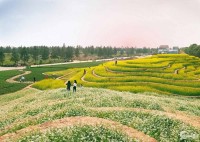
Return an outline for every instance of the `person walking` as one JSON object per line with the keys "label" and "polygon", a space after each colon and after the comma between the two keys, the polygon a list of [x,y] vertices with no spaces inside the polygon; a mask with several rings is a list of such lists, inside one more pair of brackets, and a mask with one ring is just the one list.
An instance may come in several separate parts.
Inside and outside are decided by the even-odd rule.
{"label": "person walking", "polygon": [[69,80],[66,84],[67,87],[67,91],[70,91],[71,83]]}
{"label": "person walking", "polygon": [[[66,88],[69,93],[67,94],[71,95],[70,94],[71,82],[69,80],[66,84],[67,87]],[[66,97],[66,94],[64,94],[64,97]]]}
{"label": "person walking", "polygon": [[73,87],[73,92],[76,92],[77,82],[78,81],[74,80]]}
{"label": "person walking", "polygon": [[25,77],[23,75],[21,78],[21,82],[24,82],[25,81]]}

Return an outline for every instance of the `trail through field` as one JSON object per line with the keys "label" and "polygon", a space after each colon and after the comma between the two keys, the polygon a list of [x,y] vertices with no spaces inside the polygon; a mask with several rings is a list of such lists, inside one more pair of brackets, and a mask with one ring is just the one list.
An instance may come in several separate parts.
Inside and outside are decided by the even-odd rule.
{"label": "trail through field", "polygon": [[57,79],[61,79],[75,72],[76,71],[73,71],[69,73],[62,76],[55,78]]}
{"label": "trail through field", "polygon": [[87,82],[89,82],[84,79],[86,74],[87,74],[87,70],[85,73],[81,78],[82,81]]}
{"label": "trail through field", "polygon": [[107,77],[100,76],[95,73],[94,69],[93,68],[92,73],[95,77],[101,78],[105,78]]}
{"label": "trail through field", "polygon": [[15,139],[25,135],[25,134],[36,131],[45,132],[50,129],[53,128],[57,128],[72,127],[77,125],[82,126],[86,125],[95,126],[101,125],[107,127],[105,128],[109,128],[119,130],[123,133],[124,133],[131,138],[134,138],[140,140],[138,141],[147,142],[155,142],[157,141],[153,138],[147,135],[146,135],[142,132],[140,132],[132,128],[121,124],[121,123],[113,121],[95,117],[84,117],[79,116],[75,117],[70,117],[57,120],[49,122],[44,123],[39,125],[32,126],[16,131],[18,132],[6,134],[0,137],[0,141],[8,141],[10,138]]}
{"label": "trail through field", "polygon": [[164,115],[170,118],[172,118],[178,120],[179,120],[196,128],[200,128],[200,117],[196,116],[191,116],[191,115],[189,116],[183,113],[179,112],[172,113],[170,112],[159,111],[155,110],[151,110],[139,108],[132,108],[116,107],[103,107],[99,108],[90,108],[90,109],[102,111],[126,111],[124,110],[130,111],[143,112],[152,113],[156,115],[162,115],[160,116]]}
{"label": "trail through field", "polygon": [[34,83],[29,81],[27,82],[28,81],[22,82],[16,81],[16,79],[20,77],[31,73],[31,71],[26,71],[22,74],[20,74],[11,78],[7,79],[6,82],[11,83]]}

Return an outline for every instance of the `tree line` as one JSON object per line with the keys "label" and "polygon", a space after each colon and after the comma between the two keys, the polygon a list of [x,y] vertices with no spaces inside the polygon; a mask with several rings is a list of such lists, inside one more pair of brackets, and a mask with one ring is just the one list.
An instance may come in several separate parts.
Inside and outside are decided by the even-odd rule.
{"label": "tree line", "polygon": [[27,65],[30,58],[34,61],[33,64],[42,64],[42,61],[50,59],[57,59],[60,61],[71,61],[81,56],[86,57],[90,57],[94,56],[96,59],[107,58],[123,56],[132,56],[140,54],[152,54],[157,52],[157,49],[153,48],[145,48],[147,47],[142,48],[130,47],[131,48],[117,47],[112,47],[108,46],[106,47],[98,46],[100,47],[89,46],[85,47],[79,46],[65,46],[65,44],[64,43],[62,47],[56,46],[49,47],[47,46],[41,46],[21,47],[9,47],[11,46],[4,47],[0,47],[0,64],[3,65],[5,60],[6,54],[10,55],[10,56],[9,60],[13,62],[15,66],[19,63],[23,65]]}
{"label": "tree line", "polygon": [[188,47],[184,48],[184,52],[187,54],[192,55],[198,57],[200,57],[200,45],[194,44],[193,44]]}

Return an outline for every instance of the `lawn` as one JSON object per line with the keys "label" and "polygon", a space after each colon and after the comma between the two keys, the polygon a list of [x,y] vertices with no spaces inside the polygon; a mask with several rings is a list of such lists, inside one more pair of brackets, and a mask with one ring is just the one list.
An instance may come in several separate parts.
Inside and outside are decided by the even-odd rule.
{"label": "lawn", "polygon": [[7,79],[22,73],[21,71],[0,71],[0,95],[8,93],[15,92],[22,89],[23,88],[27,86],[27,84],[17,83],[10,83],[6,82]]}

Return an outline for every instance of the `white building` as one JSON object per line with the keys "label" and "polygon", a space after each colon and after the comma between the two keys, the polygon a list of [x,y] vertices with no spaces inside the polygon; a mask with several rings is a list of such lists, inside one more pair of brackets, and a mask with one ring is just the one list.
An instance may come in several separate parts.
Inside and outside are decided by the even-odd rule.
{"label": "white building", "polygon": [[178,54],[179,52],[179,48],[176,46],[172,47],[174,48],[169,48],[169,46],[167,45],[160,45],[158,49],[158,54]]}

